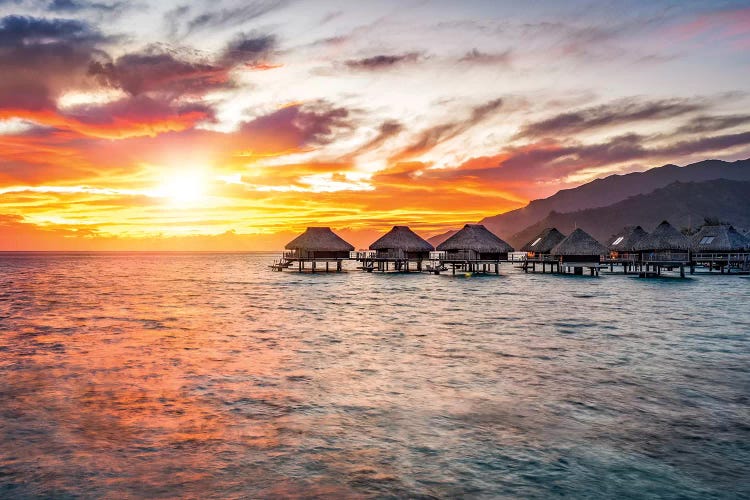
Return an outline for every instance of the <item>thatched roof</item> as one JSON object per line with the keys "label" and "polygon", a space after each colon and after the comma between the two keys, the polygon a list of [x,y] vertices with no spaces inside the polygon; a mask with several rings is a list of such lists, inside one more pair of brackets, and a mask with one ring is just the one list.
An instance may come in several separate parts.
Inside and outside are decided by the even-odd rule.
{"label": "thatched roof", "polygon": [[570,256],[585,256],[589,255],[594,256],[602,255],[608,252],[607,248],[583,230],[579,228],[574,231],[551,250],[551,255]]}
{"label": "thatched roof", "polygon": [[370,250],[378,250],[395,249],[402,250],[406,252],[428,252],[434,250],[433,246],[415,233],[408,226],[394,226],[390,231],[370,245]]}
{"label": "thatched roof", "polygon": [[484,225],[476,224],[467,224],[459,231],[442,243],[436,247],[438,251],[473,250],[482,253],[505,253],[512,252],[513,248],[507,243],[488,230]]}
{"label": "thatched roof", "polygon": [[525,252],[548,253],[560,242],[565,239],[565,235],[560,232],[555,228],[546,228],[539,234],[522,247],[521,251]]}
{"label": "thatched roof", "polygon": [[686,251],[690,249],[691,245],[690,238],[682,234],[667,221],[664,221],[658,225],[654,231],[647,236],[641,239],[636,245],[635,250],[642,251],[652,250],[657,251],[682,250]]}
{"label": "thatched roof", "polygon": [[741,251],[750,248],[750,240],[737,231],[732,226],[722,225],[716,226],[705,226],[692,237],[692,247],[695,251],[702,252],[714,252]]}
{"label": "thatched roof", "polygon": [[354,247],[334,233],[329,227],[308,227],[305,232],[287,244],[285,248],[289,250],[326,251],[353,251]]}
{"label": "thatched roof", "polygon": [[610,251],[629,252],[636,251],[636,245],[644,238],[648,236],[648,233],[639,225],[637,226],[626,226],[619,232],[611,236],[608,240],[608,247]]}

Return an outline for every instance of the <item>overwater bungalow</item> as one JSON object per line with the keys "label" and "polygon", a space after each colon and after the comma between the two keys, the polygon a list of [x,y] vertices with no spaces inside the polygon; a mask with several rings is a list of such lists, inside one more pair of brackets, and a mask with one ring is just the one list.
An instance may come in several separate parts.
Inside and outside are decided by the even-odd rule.
{"label": "overwater bungalow", "polygon": [[608,252],[607,248],[579,227],[551,250],[550,254],[558,258],[558,270],[564,273],[566,269],[573,269],[574,274],[583,274],[583,267],[589,268],[591,275],[598,275],[602,255],[606,255]]}
{"label": "overwater bungalow", "polygon": [[620,231],[611,236],[608,240],[608,249],[613,258],[624,258],[633,255],[639,255],[636,246],[649,234],[640,226],[626,226]]}
{"label": "overwater bungalow", "polygon": [[325,271],[329,271],[329,263],[336,263],[336,271],[342,271],[342,261],[349,258],[350,252],[354,250],[353,246],[334,233],[329,227],[308,227],[305,232],[290,242],[285,247],[286,251],[280,261],[271,266],[275,270],[280,270],[292,267],[297,262],[299,272],[306,271],[305,264],[311,263],[311,272],[316,272],[318,263],[325,263]]}
{"label": "overwater bungalow", "polygon": [[[636,244],[635,248],[640,254],[640,260],[646,267],[646,271],[642,276],[660,275],[662,268],[670,270],[679,266],[681,277],[684,277],[684,266],[690,263],[690,256],[691,240],[675,228],[667,221],[663,221],[647,236],[643,238]],[[653,271],[649,275],[649,266]]]}
{"label": "overwater bungalow", "polygon": [[640,260],[640,253],[637,249],[637,245],[649,235],[640,225],[635,226],[626,226],[620,231],[614,234],[607,240],[608,244],[609,255],[605,262],[610,265],[610,271],[613,271],[614,264],[621,265],[624,273],[626,273],[631,269],[638,267]]}
{"label": "overwater bungalow", "polygon": [[656,227],[652,233],[642,239],[636,244],[635,249],[641,253],[643,261],[655,260],[672,261],[689,261],[688,253],[691,247],[691,240],[675,228],[667,221],[665,220]]}
{"label": "overwater bungalow", "polygon": [[558,244],[565,239],[565,235],[560,232],[555,228],[546,228],[534,238],[528,242],[522,247],[521,251],[526,253],[525,261],[521,267],[526,272],[535,272],[537,264],[541,264],[542,273],[546,272],[548,263],[551,271],[553,270],[556,264],[556,259],[550,255],[551,250]]}
{"label": "overwater bungalow", "polygon": [[512,247],[481,224],[468,224],[437,247],[442,262],[452,264],[454,273],[458,269],[474,272],[487,272],[490,265],[495,264],[495,273],[499,274],[499,264],[501,260],[507,260],[508,253],[513,251]]}
{"label": "overwater bungalow", "polygon": [[390,231],[370,245],[370,252],[359,257],[363,270],[370,271],[374,270],[387,271],[392,264],[394,270],[408,272],[410,262],[416,263],[416,271],[422,271],[422,261],[428,259],[430,252],[434,250],[433,246],[406,226],[394,226]]}
{"label": "overwater bungalow", "polygon": [[714,226],[704,226],[691,238],[692,244],[691,248],[693,262],[706,266],[711,271],[717,268],[722,274],[726,270],[731,273],[732,267],[742,271],[750,271],[750,240],[737,231],[730,225],[716,225]]}
{"label": "overwater bungalow", "polygon": [[524,245],[521,249],[521,251],[526,252],[528,257],[532,258],[542,255],[548,255],[555,246],[565,239],[565,235],[560,232],[555,227],[544,229],[541,233]]}
{"label": "overwater bungalow", "polygon": [[744,252],[750,249],[750,241],[730,225],[718,225],[714,226],[703,226],[692,238],[692,250],[696,253],[713,253]]}

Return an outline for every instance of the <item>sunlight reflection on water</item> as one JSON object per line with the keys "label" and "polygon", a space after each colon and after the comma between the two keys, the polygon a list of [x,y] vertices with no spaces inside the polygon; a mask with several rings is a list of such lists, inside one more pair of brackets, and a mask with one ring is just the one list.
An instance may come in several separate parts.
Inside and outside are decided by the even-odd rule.
{"label": "sunlight reflection on water", "polygon": [[615,276],[598,278],[525,275],[505,264],[502,277],[462,277],[419,275],[271,273],[266,267],[274,256],[255,254],[3,254],[0,263],[0,497],[65,496],[211,497],[312,496],[502,496],[509,497],[590,496],[735,497],[749,494],[750,452],[750,279],[720,276],[651,281]]}

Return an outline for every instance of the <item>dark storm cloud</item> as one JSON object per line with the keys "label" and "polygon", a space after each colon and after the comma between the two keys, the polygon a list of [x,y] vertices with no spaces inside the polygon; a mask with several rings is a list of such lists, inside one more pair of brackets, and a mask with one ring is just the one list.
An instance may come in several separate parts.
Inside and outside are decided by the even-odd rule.
{"label": "dark storm cloud", "polygon": [[413,52],[396,55],[381,55],[360,59],[347,60],[345,64],[348,68],[356,70],[373,71],[387,69],[405,63],[413,63],[418,61],[421,57],[420,53]]}
{"label": "dark storm cloud", "polygon": [[548,119],[527,125],[521,129],[517,137],[533,137],[556,136],[578,133],[616,125],[626,125],[633,122],[662,119],[693,113],[707,108],[706,102],[676,99],[655,101],[641,101],[637,99],[626,99],[603,105],[560,114]]}

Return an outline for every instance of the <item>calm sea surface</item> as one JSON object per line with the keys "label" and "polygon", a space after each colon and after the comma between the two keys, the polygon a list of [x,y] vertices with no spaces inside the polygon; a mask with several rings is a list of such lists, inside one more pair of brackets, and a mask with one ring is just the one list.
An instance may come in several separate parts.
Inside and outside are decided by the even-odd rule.
{"label": "calm sea surface", "polygon": [[502,276],[474,277],[350,273],[305,275],[267,270],[273,254],[0,254],[0,498],[134,497],[209,498],[307,497],[700,498],[750,498],[750,278],[718,276],[654,280],[612,276],[596,278],[524,274],[504,264]]}

